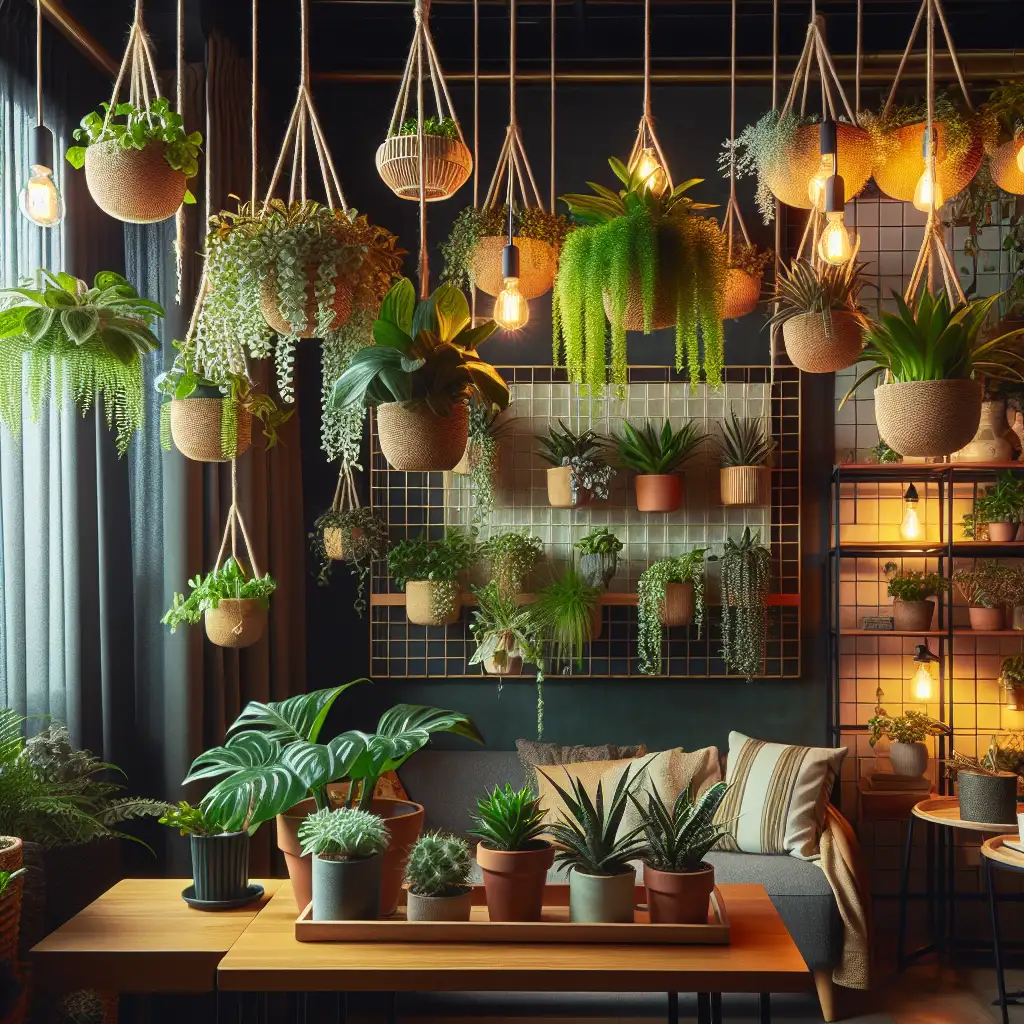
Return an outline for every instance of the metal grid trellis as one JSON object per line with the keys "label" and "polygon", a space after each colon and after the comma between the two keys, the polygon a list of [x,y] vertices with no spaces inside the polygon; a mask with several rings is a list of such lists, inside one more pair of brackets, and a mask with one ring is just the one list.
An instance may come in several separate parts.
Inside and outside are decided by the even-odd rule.
{"label": "metal grid trellis", "polygon": [[[632,366],[626,395],[581,399],[562,369],[545,366],[497,367],[512,389],[513,405],[501,438],[494,511],[480,527],[480,539],[505,529],[527,530],[542,539],[546,551],[530,588],[537,589],[566,563],[574,540],[598,526],[613,530],[624,543],[619,570],[602,602],[602,635],[584,648],[582,666],[573,666],[573,677],[639,677],[636,655],[636,580],[649,562],[699,546],[716,555],[728,536],[737,537],[746,525],[772,543],[773,579],[764,677],[793,678],[800,676],[800,379],[796,369],[777,366],[774,387],[769,386],[769,369],[762,366],[727,367],[723,392],[691,387],[669,367]],[[575,430],[589,426],[603,433],[620,432],[622,421],[699,419],[712,435],[730,410],[767,421],[779,446],[773,467],[771,506],[764,509],[726,509],[718,496],[718,462],[709,444],[685,466],[687,499],[681,511],[663,516],[637,512],[629,473],[618,472],[608,501],[568,511],[547,506],[544,462],[534,454],[534,436],[562,418]],[[371,674],[382,677],[421,678],[476,677],[481,671],[468,665],[473,642],[468,629],[469,610],[451,627],[422,627],[406,623],[403,594],[388,577],[385,561],[373,566],[370,603]],[[379,449],[374,425],[371,421],[371,503],[385,519],[393,541],[421,534],[437,539],[447,526],[468,527],[473,516],[473,492],[466,478],[447,473],[405,473],[391,470]],[[693,628],[665,629],[663,676],[727,677],[719,652],[718,579],[714,561],[709,561],[707,577],[708,615],[700,639]],[[479,567],[463,584],[485,581],[487,567]]]}

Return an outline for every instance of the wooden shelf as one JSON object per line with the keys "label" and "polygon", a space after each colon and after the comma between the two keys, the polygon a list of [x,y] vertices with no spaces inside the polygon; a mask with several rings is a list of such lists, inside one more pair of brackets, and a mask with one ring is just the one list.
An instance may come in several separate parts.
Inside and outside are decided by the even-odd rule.
{"label": "wooden shelf", "polygon": [[1024,461],[1003,461],[999,462],[955,462],[933,463],[845,463],[835,464],[835,470],[858,472],[878,472],[891,473],[896,477],[901,472],[931,472],[938,473],[951,470],[956,471],[994,471],[1008,469],[1018,469],[1024,471]]}
{"label": "wooden shelf", "polygon": [[[637,606],[639,596],[635,593],[605,592],[598,597],[599,605],[616,606]],[[403,593],[370,594],[369,603],[374,606],[405,606],[407,596]],[[770,607],[800,607],[800,594],[768,594],[767,605]],[[538,595],[531,593],[519,595],[517,601],[522,604],[533,603]],[[476,605],[475,597],[470,593],[462,593],[462,603],[468,605]]]}
{"label": "wooden shelf", "polygon": [[[945,630],[935,630],[918,632],[910,631],[882,630],[848,629],[840,629],[839,636],[878,637],[916,637],[947,638],[949,633]],[[953,637],[1011,637],[1015,636],[1024,639],[1024,630],[1005,629],[990,631],[975,630],[970,628],[954,628]]]}
{"label": "wooden shelf", "polygon": [[[884,557],[890,555],[912,555],[931,556],[948,554],[949,544],[944,541],[930,541],[926,542],[910,541],[851,541],[838,544],[838,554],[843,557],[870,556]],[[1024,541],[995,542],[989,541],[954,541],[952,546],[954,557],[988,556],[1018,557],[1024,556]]]}

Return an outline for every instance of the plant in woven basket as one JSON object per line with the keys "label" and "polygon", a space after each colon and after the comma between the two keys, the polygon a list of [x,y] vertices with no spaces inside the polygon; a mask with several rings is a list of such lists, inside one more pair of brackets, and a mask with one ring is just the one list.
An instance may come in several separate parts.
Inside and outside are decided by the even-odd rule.
{"label": "plant in woven basket", "polygon": [[1024,81],[1006,81],[995,87],[978,112],[989,149],[1006,141],[1017,141],[1024,133]]}
{"label": "plant in woven basket", "polygon": [[685,421],[678,430],[673,428],[670,421],[666,419],[660,431],[648,420],[639,430],[627,422],[623,422],[623,435],[614,437],[618,444],[620,461],[626,467],[644,475],[661,475],[674,473],[681,464],[693,456],[706,436],[695,421]]}
{"label": "plant in woven basket", "polygon": [[473,538],[456,530],[448,529],[441,540],[431,541],[422,535],[416,538],[408,538],[395,543],[388,554],[388,570],[390,575],[401,588],[411,581],[455,581],[460,573],[471,567],[479,557],[479,549]]}
{"label": "plant in woven basket", "polygon": [[[561,252],[553,300],[554,364],[564,360],[570,381],[584,385],[593,395],[601,395],[609,382],[620,391],[627,381],[627,316],[646,332],[675,323],[676,370],[681,372],[688,366],[691,383],[698,383],[702,367],[707,385],[720,388],[725,351],[721,314],[726,275],[725,241],[714,219],[698,215],[712,206],[692,201],[685,193],[704,179],[691,179],[660,195],[647,187],[639,164],[632,173],[613,157],[608,162],[624,187],[617,192],[595,183],[589,183],[595,194],[574,194],[563,196],[578,227],[567,237]],[[604,309],[611,327],[611,367],[606,362],[607,345]]]}
{"label": "plant in woven basket", "polygon": [[707,549],[697,548],[684,555],[656,561],[646,568],[638,580],[638,606],[637,645],[640,672],[650,675],[660,675],[662,664],[662,608],[666,600],[666,588],[671,583],[692,583],[694,594],[694,609],[693,620],[699,637],[703,622],[704,610],[704,557]]}
{"label": "plant in woven basket", "polygon": [[767,321],[769,325],[781,325],[794,318],[809,313],[817,313],[828,319],[833,312],[860,315],[859,294],[865,283],[863,276],[868,265],[852,260],[841,266],[826,264],[817,265],[803,258],[796,258],[789,267],[782,263],[773,295],[765,302],[772,305],[778,304],[778,308]]}
{"label": "plant in woven basket", "polygon": [[368,858],[383,853],[389,846],[390,834],[384,819],[373,813],[355,808],[340,807],[334,809],[320,808],[310,813],[298,828],[298,838],[302,846],[302,856],[312,855],[323,860],[351,860]]}
{"label": "plant in woven basket", "polygon": [[868,720],[867,725],[870,731],[869,745],[873,748],[881,738],[885,737],[897,743],[912,743],[921,742],[928,736],[948,735],[951,731],[948,726],[921,712],[910,710],[899,716],[890,716],[881,711]]}
{"label": "plant in woven basket", "polygon": [[722,600],[722,656],[728,669],[744,675],[749,681],[763,669],[767,636],[767,601],[771,580],[771,551],[759,543],[759,533],[752,534],[747,526],[738,542],[728,537],[720,557]]}
{"label": "plant in woven basket", "polygon": [[570,467],[570,486],[574,505],[579,501],[580,492],[584,491],[601,500],[607,500],[609,484],[616,471],[607,464],[603,456],[607,446],[607,440],[590,428],[577,435],[567,425],[563,420],[559,420],[557,428],[549,426],[547,436],[541,435],[534,436],[541,446],[537,454],[553,467]]}
{"label": "plant in woven basket", "polygon": [[594,628],[593,617],[598,606],[600,590],[588,584],[575,564],[570,561],[562,574],[541,590],[533,607],[533,613],[542,640],[551,646],[551,662],[557,669],[563,665],[562,671],[568,673],[574,659],[581,670],[583,665],[583,648],[591,639]]}
{"label": "plant in woven basket", "polygon": [[964,514],[963,521],[964,535],[971,539],[978,539],[978,527],[992,523],[1019,523],[1024,515],[1024,481],[1017,477],[1012,470],[1006,470],[997,474],[995,483],[979,491],[974,500],[972,512]]}
{"label": "plant in woven basket", "polygon": [[[457,140],[461,138],[458,124],[453,117],[439,117],[431,115],[424,118],[423,123],[423,134],[426,135]],[[396,135],[417,135],[419,131],[417,118],[405,119],[394,133]]]}
{"label": "plant in woven basket", "polygon": [[4,870],[0,870],[0,897],[1,899],[10,887],[12,882],[25,875],[28,869],[24,866],[13,871]]}
{"label": "plant in woven basket", "polygon": [[134,433],[141,427],[144,416],[143,356],[158,349],[160,343],[151,329],[155,318],[165,315],[162,306],[140,296],[124,277],[110,271],[97,274],[93,288],[68,274],[39,271],[40,284],[0,289],[0,419],[16,437],[20,432],[23,412],[23,396],[27,394],[30,418],[37,419],[45,399],[50,397],[60,408],[66,388],[84,414],[101,400],[107,426],[116,429],[116,448],[123,455]]}
{"label": "plant in woven basket", "polygon": [[198,576],[188,581],[189,591],[187,595],[179,593],[174,593],[171,607],[160,621],[170,627],[172,634],[182,624],[194,625],[200,621],[207,610],[216,609],[221,601],[232,599],[240,600],[251,599],[259,601],[262,607],[268,607],[270,597],[276,589],[276,582],[268,573],[262,576],[246,577],[243,568],[233,557],[229,557],[220,567],[204,577]]}
{"label": "plant in woven basket", "polygon": [[774,251],[770,249],[759,249],[755,244],[734,243],[731,254],[728,258],[727,265],[730,269],[737,269],[757,278],[762,277],[765,271],[774,258]]}
{"label": "plant in woven basket", "polygon": [[406,869],[406,878],[411,892],[418,896],[443,897],[454,895],[466,886],[472,869],[472,860],[467,842],[460,837],[433,830],[419,837],[411,848]]}
{"label": "plant in woven basket", "polygon": [[760,420],[749,418],[740,419],[733,410],[728,419],[723,421],[721,437],[715,440],[719,451],[720,464],[723,468],[747,466],[767,466],[771,464],[772,457],[777,445]]}
{"label": "plant in woven basket", "polygon": [[[386,557],[390,541],[386,525],[373,508],[356,507],[352,508],[330,508],[315,520],[313,530],[309,535],[312,553],[315,560],[318,586],[328,585],[331,568],[339,550],[341,558],[357,581],[357,595],[353,606],[360,617],[367,608],[366,587],[374,560]],[[330,550],[327,542],[330,531]]]}
{"label": "plant in woven basket", "polygon": [[763,115],[756,123],[746,126],[731,145],[727,140],[719,157],[719,166],[724,175],[728,172],[735,151],[735,177],[757,176],[755,200],[765,224],[770,224],[774,218],[775,199],[767,180],[767,170],[785,161],[792,148],[799,129],[805,125],[814,123],[818,117],[805,118],[791,112],[784,114],[777,110],[772,110]]}
{"label": "plant in woven basket", "polygon": [[947,591],[949,581],[939,573],[900,569],[895,562],[889,561],[883,567],[883,573],[886,577],[888,596],[907,602],[919,602]]}
{"label": "plant in woven basket", "polygon": [[1011,576],[1009,567],[996,562],[979,561],[973,569],[962,568],[954,570],[952,577],[953,585],[970,606],[985,608],[998,608],[1007,601],[1006,589]]}
{"label": "plant in woven basket", "polygon": [[494,850],[514,852],[534,848],[545,843],[540,837],[547,831],[546,813],[537,796],[528,785],[517,791],[507,782],[503,788],[496,786],[492,792],[477,801],[477,810],[472,816],[476,826],[466,831],[468,835],[476,837]]}
{"label": "plant in woven basket", "polygon": [[526,534],[510,531],[506,531],[492,535],[481,547],[481,554],[490,560],[493,580],[496,584],[499,591],[505,596],[514,596],[522,592],[529,575],[543,551],[543,543],[540,538]]}
{"label": "plant in woven basket", "polygon": [[645,794],[647,801],[643,802],[631,791],[629,797],[643,820],[644,863],[660,871],[675,872],[691,872],[699,870],[707,854],[721,839],[730,834],[730,824],[714,822],[715,815],[729,788],[723,780],[710,785],[700,796],[695,796],[692,784],[680,792],[670,808],[656,788],[652,787]]}

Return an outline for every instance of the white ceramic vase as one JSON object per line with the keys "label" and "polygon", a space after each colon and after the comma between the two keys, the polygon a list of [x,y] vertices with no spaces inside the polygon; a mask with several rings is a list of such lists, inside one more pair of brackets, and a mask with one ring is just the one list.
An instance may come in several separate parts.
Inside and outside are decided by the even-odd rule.
{"label": "white ceramic vase", "polygon": [[1009,461],[1012,457],[1012,446],[1005,436],[1008,429],[1006,418],[1006,402],[1002,399],[983,401],[979,427],[973,439],[963,448],[952,454],[951,461],[972,463],[981,462],[998,462]]}

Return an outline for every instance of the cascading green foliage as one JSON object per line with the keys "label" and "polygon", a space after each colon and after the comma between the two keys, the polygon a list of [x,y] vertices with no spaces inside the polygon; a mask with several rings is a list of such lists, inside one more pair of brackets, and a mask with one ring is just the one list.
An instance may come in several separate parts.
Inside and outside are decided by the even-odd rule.
{"label": "cascading green foliage", "polygon": [[514,596],[522,592],[528,577],[543,550],[543,541],[538,537],[511,531],[506,531],[492,535],[481,547],[481,554],[490,560],[493,579],[501,593],[508,596]]}
{"label": "cascading green foliage", "polygon": [[198,576],[188,581],[189,594],[174,593],[171,607],[160,621],[170,627],[172,633],[182,624],[198,624],[206,610],[217,608],[221,600],[232,599],[254,599],[260,601],[263,607],[268,607],[270,597],[276,588],[276,583],[269,574],[247,578],[242,568],[234,558],[229,557],[219,569],[208,574],[205,578]]}
{"label": "cascading green foliage", "polygon": [[317,565],[316,571],[318,586],[327,586],[333,561],[327,551],[324,532],[329,529],[340,529],[340,540],[344,561],[357,579],[357,596],[353,606],[360,618],[367,608],[366,587],[374,559],[386,558],[390,541],[386,524],[373,508],[360,507],[343,509],[330,508],[315,520],[313,532],[309,534],[312,552]]}
{"label": "cascading green foliage", "polygon": [[[941,126],[938,131],[937,138],[948,158],[960,159],[968,152],[985,123],[985,119],[962,111],[948,93],[939,92],[934,98],[934,121]],[[902,128],[927,121],[928,112],[926,101],[920,101],[912,104],[892,106],[889,111],[876,114],[868,111],[860,112],[861,124],[871,137],[877,160],[882,164],[899,148],[894,133]]]}
{"label": "cascading green foliage", "polygon": [[472,867],[472,860],[468,844],[460,837],[433,831],[420,836],[412,846],[406,868],[406,878],[409,884],[409,889],[414,895],[429,897],[443,897],[457,895],[465,891]]}
{"label": "cascading green foliage", "polygon": [[[715,220],[696,214],[713,206],[695,202],[684,193],[704,179],[690,179],[660,197],[648,189],[638,171],[631,172],[613,157],[608,162],[625,188],[617,192],[590,181],[594,194],[572,194],[563,196],[578,227],[564,240],[554,292],[554,363],[564,362],[570,381],[583,385],[593,396],[600,396],[609,383],[620,391],[627,383],[628,367],[624,318],[630,289],[640,288],[645,334],[650,331],[658,289],[669,288],[671,295],[659,299],[676,313],[676,370],[682,373],[687,366],[691,382],[698,383],[702,367],[707,385],[719,388],[725,351],[721,314],[726,273],[725,242]],[[611,367],[607,366],[607,332],[604,305],[606,294],[610,305]]]}
{"label": "cascading green foliage", "polygon": [[473,524],[479,526],[488,520],[494,508],[494,480],[498,467],[499,436],[505,425],[499,420],[503,411],[499,406],[488,406],[486,402],[471,401],[469,407],[469,428],[467,452],[471,481],[475,498],[475,503],[472,514]]}
{"label": "cascading green foliage", "polygon": [[97,274],[93,288],[68,274],[40,271],[42,285],[0,289],[0,419],[16,437],[21,431],[24,389],[28,393],[30,417],[35,420],[49,394],[60,408],[66,387],[84,415],[101,397],[107,426],[116,430],[116,448],[122,456],[144,419],[143,380],[143,357],[161,345],[151,329],[155,319],[165,314],[161,305],[141,297],[123,277],[110,271]]}
{"label": "cascading green foliage", "polygon": [[720,556],[722,599],[722,655],[728,668],[745,676],[748,681],[763,670],[767,632],[767,603],[772,571],[770,549],[759,544],[759,534],[752,534],[748,526],[738,542],[729,537]]}
{"label": "cascading green foliage", "polygon": [[651,564],[641,575],[638,582],[638,616],[637,639],[639,667],[642,674],[660,675],[662,663],[662,633],[661,610],[665,600],[668,583],[692,583],[694,590],[694,623],[699,638],[704,616],[704,557],[707,549],[697,548],[684,555],[661,560]]}

